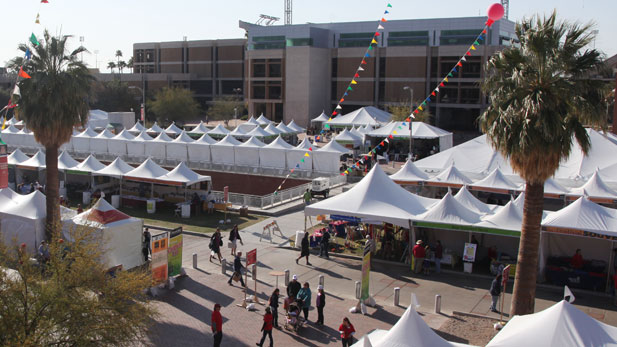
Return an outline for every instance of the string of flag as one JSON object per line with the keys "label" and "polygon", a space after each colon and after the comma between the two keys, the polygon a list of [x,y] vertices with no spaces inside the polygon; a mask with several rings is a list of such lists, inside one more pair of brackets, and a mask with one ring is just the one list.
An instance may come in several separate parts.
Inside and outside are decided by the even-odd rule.
{"label": "string of flag", "polygon": [[[6,119],[8,115],[9,110],[14,108],[18,106],[18,102],[14,97],[16,94],[21,99],[21,92],[19,86],[19,82],[25,79],[30,79],[31,77],[24,69],[26,62],[30,60],[32,56],[32,53],[29,48],[27,48],[24,56],[24,60],[19,68],[15,81],[13,89],[7,105],[0,110],[0,114],[3,113],[2,118],[2,124],[0,130],[4,130],[6,125]],[[47,0],[41,0],[38,7],[37,12],[30,36],[28,41],[33,47],[37,47],[40,44],[34,32],[34,28],[36,25],[40,25],[40,16],[41,8],[42,4],[47,4],[50,2]]]}
{"label": "string of flag", "polygon": [[[389,10],[393,6],[389,3],[388,3],[382,17],[379,21],[377,28],[372,37],[370,42],[363,55],[360,63],[356,69],[353,77],[345,89],[342,96],[338,101],[336,106],[329,117],[329,121],[331,120],[339,114],[342,108],[341,104],[345,101],[345,99],[353,90],[354,86],[358,84],[358,80],[362,71],[365,71],[362,65],[367,65],[367,59],[371,57],[370,53],[378,44],[378,37],[381,36],[380,30],[384,30],[384,26],[382,24],[387,22],[385,17],[389,14]],[[275,196],[282,188],[282,187],[296,169],[299,169],[301,164],[304,163],[307,158],[310,158],[313,150],[313,146],[310,146],[300,161],[301,162],[296,163],[295,167],[291,169],[282,182],[277,188],[274,193]],[[320,131],[320,136],[324,134],[329,127],[326,123],[326,127]]]}

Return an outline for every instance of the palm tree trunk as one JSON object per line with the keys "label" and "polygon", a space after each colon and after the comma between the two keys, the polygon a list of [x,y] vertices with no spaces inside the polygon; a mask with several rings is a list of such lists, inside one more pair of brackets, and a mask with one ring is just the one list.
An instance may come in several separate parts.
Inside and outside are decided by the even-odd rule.
{"label": "palm tree trunk", "polygon": [[527,182],[526,186],[522,226],[513,293],[511,304],[511,316],[529,314],[534,312],[536,282],[539,251],[540,233],[543,206],[544,184]]}
{"label": "palm tree trunk", "polygon": [[58,163],[58,146],[56,145],[45,146],[46,156],[46,204],[47,216],[45,233],[48,240],[57,232],[59,232],[60,224],[59,190]]}

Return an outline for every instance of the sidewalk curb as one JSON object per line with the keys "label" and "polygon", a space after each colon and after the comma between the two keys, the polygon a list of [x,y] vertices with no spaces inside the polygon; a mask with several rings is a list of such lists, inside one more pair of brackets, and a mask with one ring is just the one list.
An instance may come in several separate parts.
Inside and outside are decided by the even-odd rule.
{"label": "sidewalk curb", "polygon": [[[500,319],[484,315],[468,312],[452,311],[453,316],[455,314],[477,318],[489,319],[497,322],[501,321]],[[503,319],[503,321],[508,321],[507,319]]]}

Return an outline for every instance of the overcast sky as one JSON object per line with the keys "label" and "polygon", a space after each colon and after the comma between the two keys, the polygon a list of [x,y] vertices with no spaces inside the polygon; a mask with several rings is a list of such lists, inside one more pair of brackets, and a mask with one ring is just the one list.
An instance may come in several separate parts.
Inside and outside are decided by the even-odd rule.
{"label": "overcast sky", "polygon": [[[83,45],[92,53],[84,55],[84,60],[92,67],[97,66],[105,71],[108,61],[116,61],[115,50],[122,50],[124,60],[128,60],[132,53],[132,44],[140,42],[179,41],[185,36],[190,40],[244,38],[244,31],[238,27],[238,21],[256,22],[261,13],[282,18],[277,24],[283,24],[285,0],[221,0],[177,0],[173,1],[151,0],[108,0],[104,1],[82,0],[48,0],[49,4],[41,4],[39,0],[19,0],[3,5],[0,40],[0,65],[4,66],[7,61],[19,54],[16,48],[18,44],[27,41],[31,33],[41,37],[44,29],[57,33],[74,35],[74,46],[79,45],[79,38],[83,37]],[[560,18],[586,23],[593,20],[599,33],[595,45],[609,57],[617,53],[617,17],[617,0],[510,0],[510,19],[516,21],[537,13],[546,14],[556,9]],[[317,23],[379,20],[389,1],[347,0],[294,0],[293,5],[293,23],[298,24],[309,22]],[[484,16],[489,5],[497,1],[471,0],[442,0],[434,1],[390,0],[392,7],[386,19],[401,19]],[[34,24],[38,12],[41,24]]]}

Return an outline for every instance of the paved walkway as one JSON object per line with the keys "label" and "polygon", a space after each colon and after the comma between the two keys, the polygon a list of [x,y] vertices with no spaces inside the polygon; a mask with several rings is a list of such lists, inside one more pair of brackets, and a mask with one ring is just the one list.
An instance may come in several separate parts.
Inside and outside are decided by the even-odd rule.
{"label": "paved walkway", "polygon": [[[278,330],[274,332],[275,343],[279,346],[319,346],[340,344],[337,334],[338,326],[345,315],[350,318],[360,336],[376,328],[386,329],[396,322],[406,306],[410,304],[412,292],[416,294],[421,305],[419,310],[431,328],[439,328],[454,311],[467,312],[496,317],[488,309],[491,301],[487,291],[491,279],[451,272],[428,276],[413,276],[407,267],[375,262],[371,274],[371,291],[379,307],[370,310],[367,316],[349,313],[348,309],[355,305],[355,281],[360,281],[361,265],[358,260],[331,256],[330,260],[310,256],[311,266],[306,266],[304,259],[297,266],[294,259],[300,254],[296,251],[279,247],[286,244],[286,239],[275,236],[272,244],[265,240],[260,243],[259,238],[263,226],[274,219],[268,219],[240,232],[245,244],[238,249],[245,252],[257,247],[258,261],[257,290],[261,301],[265,301],[276,285],[275,277],[268,275],[269,271],[290,269],[291,274],[297,274],[301,282],[308,281],[314,292],[317,286],[319,275],[325,275],[325,289],[328,295],[325,318],[326,323],[322,328],[310,323],[297,334]],[[224,346],[236,346],[249,345],[259,341],[262,315],[265,307],[259,304],[256,312],[249,312],[238,306],[244,294],[238,286],[230,287],[221,273],[221,265],[208,261],[209,250],[207,246],[210,239],[185,235],[183,259],[189,277],[178,280],[177,287],[154,301],[161,315],[156,320],[146,344],[161,346],[210,345],[212,340],[210,329],[210,314],[215,301],[221,304],[224,318]],[[595,318],[612,325],[617,325],[617,314],[610,298],[588,294],[581,294],[576,292],[576,306]],[[303,214],[299,212],[276,218],[284,234],[289,236],[304,228]],[[563,293],[562,289],[539,287],[537,291],[536,310],[541,310],[560,300]],[[432,314],[435,294],[442,295],[442,315]],[[393,307],[393,290],[396,286],[401,288],[400,307]],[[199,261],[198,269],[192,269],[192,253],[197,253]],[[231,263],[232,258],[227,247],[222,246],[223,256]],[[509,288],[504,307],[507,312],[509,308],[511,288]],[[312,310],[309,315],[310,322],[316,320],[316,311]],[[279,280],[279,286],[284,294],[284,280],[282,276]],[[249,288],[254,288],[254,281],[249,278]],[[282,314],[279,321],[283,322]]]}

